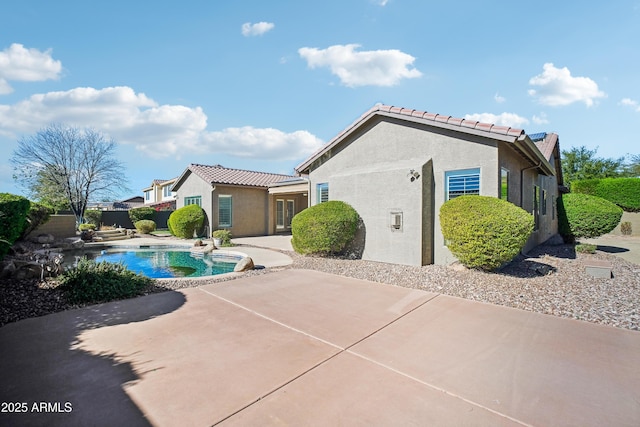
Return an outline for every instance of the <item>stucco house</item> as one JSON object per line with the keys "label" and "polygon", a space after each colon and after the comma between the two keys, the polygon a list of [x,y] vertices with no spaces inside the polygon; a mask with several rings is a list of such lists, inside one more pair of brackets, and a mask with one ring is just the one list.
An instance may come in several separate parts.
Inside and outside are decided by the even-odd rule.
{"label": "stucco house", "polygon": [[177,208],[192,204],[198,204],[205,211],[207,228],[205,235],[219,229],[230,230],[234,237],[266,235],[289,231],[292,216],[308,206],[308,181],[304,178],[288,175],[227,168],[220,165],[212,165],[190,164],[176,180],[172,188],[176,196],[176,204]]}
{"label": "stucco house", "polygon": [[175,195],[171,190],[177,179],[176,177],[171,179],[154,179],[149,187],[143,188],[144,198],[144,205],[155,205],[161,203],[175,202]]}
{"label": "stucco house", "polygon": [[557,233],[556,201],[562,181],[558,135],[552,134],[527,135],[524,130],[398,107],[379,105],[371,109],[296,168],[297,173],[310,180],[310,205],[330,200],[341,200],[353,205],[363,220],[363,259],[409,265],[448,264],[456,260],[447,248],[440,229],[439,209],[445,201],[463,194],[476,194],[504,198],[534,215],[536,224],[525,250],[538,245]]}

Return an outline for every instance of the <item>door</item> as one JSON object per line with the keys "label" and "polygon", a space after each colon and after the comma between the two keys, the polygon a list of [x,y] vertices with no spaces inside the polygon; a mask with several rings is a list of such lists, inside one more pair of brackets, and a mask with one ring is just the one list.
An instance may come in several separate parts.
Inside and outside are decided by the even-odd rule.
{"label": "door", "polygon": [[276,226],[277,230],[287,230],[291,228],[291,221],[295,213],[295,205],[294,200],[276,199]]}
{"label": "door", "polygon": [[292,219],[295,214],[295,211],[294,200],[287,200],[287,207],[286,212],[285,227],[288,229],[292,228],[291,227],[291,223]]}

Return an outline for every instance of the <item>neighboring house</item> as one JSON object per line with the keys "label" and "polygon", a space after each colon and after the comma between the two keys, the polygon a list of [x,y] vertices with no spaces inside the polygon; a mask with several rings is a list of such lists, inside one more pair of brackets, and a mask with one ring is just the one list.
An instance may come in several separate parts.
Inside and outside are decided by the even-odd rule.
{"label": "neighboring house", "polygon": [[381,105],[372,108],[336,137],[296,168],[297,173],[310,178],[310,205],[330,200],[342,200],[353,206],[362,218],[364,243],[362,259],[410,265],[448,264],[456,260],[446,246],[440,229],[439,210],[445,201],[464,194],[476,194],[503,198],[535,215],[535,230],[527,243],[526,250],[543,242],[557,233],[556,202],[559,186],[562,182],[558,137],[554,134],[536,134],[534,140],[522,130],[413,110]]}
{"label": "neighboring house", "polygon": [[175,202],[175,194],[171,190],[177,179],[177,178],[167,180],[159,179],[154,179],[149,187],[143,188],[144,198],[144,205],[153,205],[158,203]]}
{"label": "neighboring house", "polygon": [[128,210],[133,208],[140,207],[144,205],[144,200],[142,196],[134,196],[128,199],[112,202],[89,202],[87,205],[87,209],[94,210]]}
{"label": "neighboring house", "polygon": [[190,164],[175,182],[172,189],[177,197],[177,208],[196,203],[205,211],[207,228],[206,235],[218,229],[229,229],[234,237],[265,235],[289,231],[292,216],[308,206],[308,181],[303,178],[287,175],[227,168],[217,165]]}

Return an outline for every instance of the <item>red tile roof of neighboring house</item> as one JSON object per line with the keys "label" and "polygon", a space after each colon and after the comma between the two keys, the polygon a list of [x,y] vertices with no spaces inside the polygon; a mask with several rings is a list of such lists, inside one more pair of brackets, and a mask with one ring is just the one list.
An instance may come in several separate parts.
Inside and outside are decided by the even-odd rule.
{"label": "red tile roof of neighboring house", "polygon": [[288,175],[236,169],[226,168],[220,165],[213,165],[189,164],[188,169],[195,174],[210,184],[221,184],[260,187],[266,187],[270,184],[289,179],[295,178],[294,176]]}

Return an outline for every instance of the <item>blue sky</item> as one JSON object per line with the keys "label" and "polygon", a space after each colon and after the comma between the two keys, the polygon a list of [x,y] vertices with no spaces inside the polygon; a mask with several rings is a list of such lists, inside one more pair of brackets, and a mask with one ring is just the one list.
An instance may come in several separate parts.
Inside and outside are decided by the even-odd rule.
{"label": "blue sky", "polygon": [[178,177],[189,163],[215,164],[244,169],[293,174],[293,168],[373,106],[381,103],[522,128],[529,133],[549,131],[558,132],[562,149],[585,145],[602,157],[619,157],[640,152],[636,123],[640,120],[640,0],[578,3],[558,1],[517,2],[507,1],[459,1],[454,3],[428,0],[222,1],[186,0],[153,2],[66,0],[60,2],[25,0],[3,4],[0,23],[0,192],[26,194],[14,184],[9,159],[19,138],[29,136],[53,122],[94,128],[118,142],[117,154],[127,168],[126,184],[132,189],[121,198],[137,195],[154,180]]}

